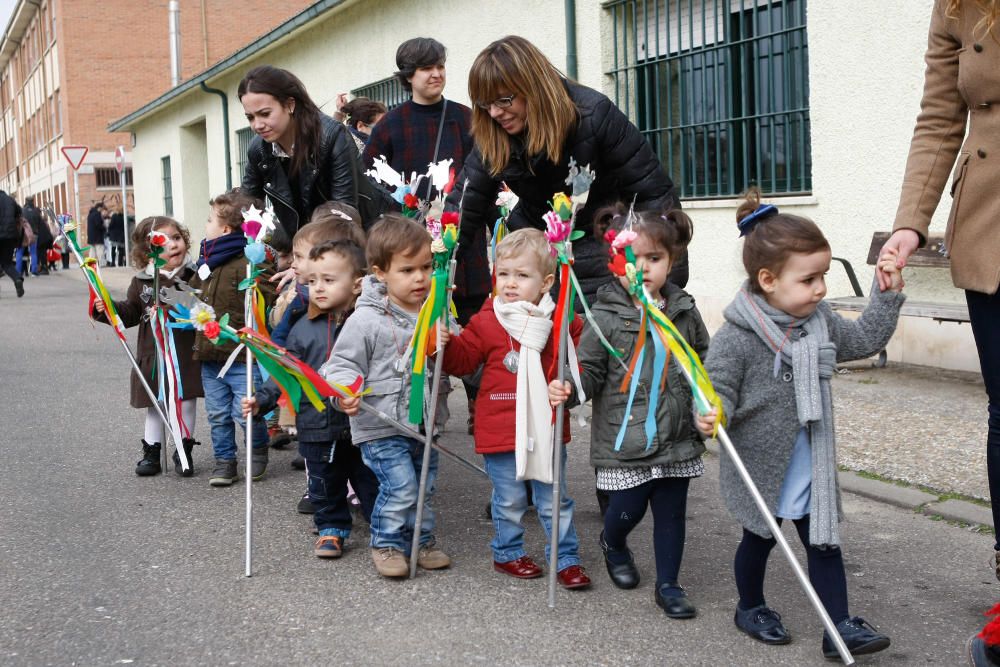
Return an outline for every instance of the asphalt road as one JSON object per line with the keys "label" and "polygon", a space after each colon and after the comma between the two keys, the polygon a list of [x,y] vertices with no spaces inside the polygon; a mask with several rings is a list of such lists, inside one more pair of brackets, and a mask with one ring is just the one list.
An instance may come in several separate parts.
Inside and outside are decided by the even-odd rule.
{"label": "asphalt road", "polygon": [[[420,574],[415,581],[387,581],[377,576],[367,553],[367,530],[358,527],[342,560],[322,562],[311,555],[310,519],[293,511],[305,479],[289,467],[292,452],[273,452],[267,479],[255,485],[254,577],[243,577],[244,483],[220,490],[207,485],[210,447],[195,449],[196,476],[135,477],[143,417],[128,407],[127,362],[110,329],[86,321],[84,284],[60,274],[28,280],[26,298],[16,299],[8,279],[0,283],[0,623],[0,665],[312,665],[316,664],[707,665],[825,665],[819,647],[822,627],[776,549],[767,586],[769,604],[779,610],[795,641],[784,647],[764,647],[738,632],[731,621],[736,597],[730,562],[741,531],[722,506],[717,490],[717,460],[709,459],[707,475],[691,484],[687,551],[681,579],[700,612],[694,621],[670,621],[654,606],[650,517],[637,530],[631,543],[644,579],[636,591],[619,591],[607,579],[597,542],[600,526],[583,434],[571,451],[569,487],[578,501],[576,517],[584,561],[596,583],[589,592],[558,592],[556,610],[547,608],[545,580],[517,581],[492,572],[489,553],[490,523],[484,518],[489,483],[444,460],[437,498],[439,544],[455,558],[451,570]],[[847,494],[844,535],[852,613],[862,615],[892,637],[892,648],[858,663],[876,665],[961,665],[966,640],[983,622],[982,612],[1000,599],[1000,588],[990,569],[991,537]],[[471,438],[464,433],[464,397],[455,394],[448,445],[471,456]],[[541,561],[543,537],[533,514],[529,514],[528,549]],[[198,436],[208,441],[204,417],[199,415]]]}

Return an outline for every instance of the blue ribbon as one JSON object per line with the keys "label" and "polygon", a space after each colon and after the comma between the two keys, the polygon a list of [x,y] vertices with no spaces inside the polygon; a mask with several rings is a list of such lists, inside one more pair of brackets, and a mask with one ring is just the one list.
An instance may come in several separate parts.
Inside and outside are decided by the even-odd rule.
{"label": "blue ribbon", "polygon": [[652,339],[655,352],[654,353],[653,373],[647,415],[645,423],[645,430],[647,437],[646,451],[652,447],[653,439],[657,431],[657,408],[662,377],[668,361],[667,354],[667,349],[663,342],[654,330],[654,325],[651,318],[646,317],[649,323],[650,335]]}
{"label": "blue ribbon", "polygon": [[762,204],[752,213],[748,215],[738,222],[738,227],[740,231],[740,237],[746,236],[759,222],[770,216],[778,213],[777,207],[769,204]]}

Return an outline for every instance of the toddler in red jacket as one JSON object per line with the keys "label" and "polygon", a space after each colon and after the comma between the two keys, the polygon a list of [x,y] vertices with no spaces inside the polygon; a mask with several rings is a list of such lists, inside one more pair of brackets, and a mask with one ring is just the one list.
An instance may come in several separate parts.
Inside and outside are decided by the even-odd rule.
{"label": "toddler in red jacket", "polygon": [[[485,466],[494,488],[491,500],[495,534],[491,544],[495,570],[517,578],[529,579],[542,576],[542,569],[525,553],[522,518],[530,504],[525,480],[530,480],[534,504],[544,531],[549,536],[553,506],[552,409],[548,401],[547,387],[557,350],[551,335],[555,304],[549,294],[555,278],[556,263],[542,232],[536,229],[520,229],[508,235],[496,246],[496,296],[489,298],[460,334],[451,337],[445,349],[444,372],[458,376],[470,375],[482,364],[483,374],[478,396],[474,434],[476,452],[484,456]],[[587,588],[591,582],[580,564],[573,514],[574,503],[563,483],[560,509],[558,552],[558,582],[567,589]],[[582,327],[577,317],[569,325],[574,342],[578,341]],[[570,442],[569,415],[565,413],[564,442]],[[565,469],[566,453],[564,448],[561,466]]]}

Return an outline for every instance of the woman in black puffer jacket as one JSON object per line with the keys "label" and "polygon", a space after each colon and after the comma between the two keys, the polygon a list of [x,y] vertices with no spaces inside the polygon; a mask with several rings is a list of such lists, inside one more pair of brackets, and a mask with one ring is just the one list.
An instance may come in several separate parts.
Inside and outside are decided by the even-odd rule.
{"label": "woman in black puffer jacket", "polygon": [[[627,118],[604,94],[564,79],[548,59],[535,46],[521,37],[509,36],[491,44],[477,56],[470,71],[469,94],[474,104],[472,122],[475,149],[465,162],[464,173],[457,183],[465,183],[459,262],[483,264],[471,240],[482,225],[492,226],[498,189],[503,182],[520,198],[507,224],[510,230],[526,227],[544,228],[543,216],[555,191],[572,192],[566,181],[570,157],[597,172],[586,204],[577,215],[575,228],[587,234],[574,243],[575,271],[588,302],[611,276],[607,268],[608,258],[601,241],[593,235],[593,213],[605,205],[620,201],[630,203],[635,196],[636,209],[680,207],[673,185],[647,141]],[[670,281],[683,285],[687,278],[686,257],[676,265]],[[453,192],[450,203],[457,204],[462,192]],[[488,272],[478,277],[489,282]]]}
{"label": "woman in black puffer jacket", "polygon": [[270,197],[280,224],[272,239],[272,245],[282,253],[291,250],[291,240],[299,228],[308,223],[314,209],[325,201],[337,201],[358,207],[358,166],[356,146],[344,125],[322,113],[309,96],[300,80],[292,72],[266,65],[249,70],[239,85],[238,94],[251,127],[256,134],[248,149],[246,169],[241,188],[249,194],[259,198]]}

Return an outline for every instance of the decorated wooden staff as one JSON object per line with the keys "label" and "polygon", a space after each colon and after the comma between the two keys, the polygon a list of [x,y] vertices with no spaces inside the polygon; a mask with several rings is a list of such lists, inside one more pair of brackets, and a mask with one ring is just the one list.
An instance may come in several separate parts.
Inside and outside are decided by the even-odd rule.
{"label": "decorated wooden staff", "polygon": [[[157,396],[153,391],[144,377],[132,352],[127,343],[125,328],[119,316],[109,293],[101,277],[97,259],[84,257],[86,248],[80,246],[77,237],[77,226],[69,216],[57,216],[49,207],[48,212],[53,219],[60,221],[61,236],[66,239],[70,250],[74,255],[87,281],[90,291],[90,298],[88,306],[88,313],[93,312],[93,304],[99,300],[104,304],[105,314],[115,333],[140,383],[150,400],[157,414],[169,431],[170,423]],[[178,447],[183,458],[183,447]]]}
{"label": "decorated wooden staff", "polygon": [[[581,385],[575,351],[569,337],[569,325],[573,317],[574,293],[572,241],[584,236],[584,232],[573,229],[576,214],[586,203],[595,172],[589,170],[589,166],[580,168],[571,157],[566,184],[572,186],[572,197],[568,198],[561,192],[555,194],[552,204],[553,210],[545,214],[546,229],[545,236],[559,263],[559,292],[553,317],[553,333],[556,337],[557,347],[556,373],[560,386],[564,381],[568,358],[581,403],[586,400]],[[562,503],[562,458],[563,450],[564,404],[560,403],[555,409],[555,421],[553,430],[552,513],[550,528],[548,606],[554,609],[557,581],[560,522]]]}
{"label": "decorated wooden staff", "polygon": [[[423,420],[423,372],[426,368],[425,354],[430,334],[434,331],[437,345],[433,378],[431,387],[427,420],[424,425],[425,441],[418,487],[417,507],[415,512],[410,562],[410,578],[416,576],[421,527],[426,497],[426,490],[434,433],[445,348],[438,334],[442,326],[448,328],[448,314],[451,308],[452,288],[456,267],[454,256],[458,243],[458,231],[459,213],[450,212],[443,214],[440,222],[428,220],[428,229],[433,237],[432,248],[434,266],[429,294],[418,315],[411,346],[413,362],[413,373],[411,377],[410,423],[420,424]],[[418,359],[422,364],[418,372]]]}
{"label": "decorated wooden staff", "polygon": [[[643,285],[642,271],[637,265],[631,244],[637,235],[630,229],[631,213],[626,229],[616,234],[609,233],[613,257],[610,266],[614,274],[627,278],[629,292],[642,303],[643,308],[639,342],[636,346],[636,354],[629,366],[633,380],[628,401],[630,406],[635,390],[635,382],[642,364],[643,338],[648,327],[652,335],[655,349],[668,349],[681,370],[692,391],[695,407],[700,414],[706,414],[715,409],[719,415],[716,436],[730,458],[791,567],[834,644],[845,665],[852,665],[855,661],[789,545],[780,528],[733,445],[724,427],[725,419],[722,404],[697,354],[662,311],[656,306]],[[655,375],[649,385],[654,388],[659,386],[660,378]],[[663,372],[670,359],[666,359],[657,373]],[[629,379],[627,375],[622,386],[623,392]],[[655,397],[650,397],[650,405],[654,404]]]}

